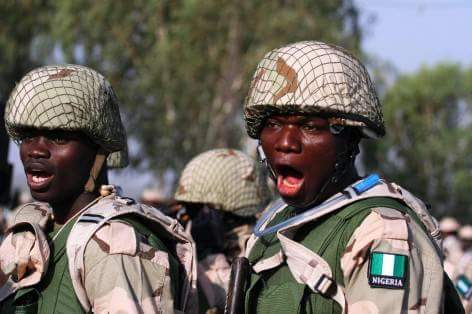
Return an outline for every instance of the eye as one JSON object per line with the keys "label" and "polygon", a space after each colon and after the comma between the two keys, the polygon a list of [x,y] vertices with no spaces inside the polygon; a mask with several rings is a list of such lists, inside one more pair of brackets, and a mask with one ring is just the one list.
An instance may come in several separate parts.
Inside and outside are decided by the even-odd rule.
{"label": "eye", "polygon": [[18,141],[19,144],[26,143],[31,143],[34,137],[32,135],[28,134],[23,134],[25,135],[22,135],[20,139]]}
{"label": "eye", "polygon": [[70,141],[70,136],[69,138],[68,134],[61,132],[54,132],[47,135],[48,140],[52,142],[57,145],[63,145]]}
{"label": "eye", "polygon": [[280,124],[277,120],[273,119],[268,119],[265,124],[265,127],[268,128],[275,128],[279,126],[280,126]]}
{"label": "eye", "polygon": [[322,127],[311,121],[309,121],[304,123],[299,127],[302,129],[302,130],[310,132],[314,132],[322,130]]}
{"label": "eye", "polygon": [[55,144],[62,145],[66,144],[68,141],[68,139],[64,137],[60,136],[54,136],[49,139],[55,143]]}
{"label": "eye", "polygon": [[308,119],[304,121],[302,121],[299,125],[299,126],[302,131],[313,133],[318,133],[329,129],[329,124],[326,120],[320,119]]}

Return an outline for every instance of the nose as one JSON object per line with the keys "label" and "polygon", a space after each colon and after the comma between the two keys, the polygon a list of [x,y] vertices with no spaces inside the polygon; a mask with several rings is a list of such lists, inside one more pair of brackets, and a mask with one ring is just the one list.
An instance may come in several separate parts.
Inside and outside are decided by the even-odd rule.
{"label": "nose", "polygon": [[22,148],[22,150],[25,150],[28,156],[29,157],[35,159],[45,158],[49,158],[50,156],[50,151],[49,151],[46,138],[42,136],[39,136],[28,139],[21,144]]}
{"label": "nose", "polygon": [[280,152],[287,153],[300,153],[302,145],[301,144],[300,133],[296,126],[290,125],[286,125],[281,129],[280,135],[275,144],[275,149]]}

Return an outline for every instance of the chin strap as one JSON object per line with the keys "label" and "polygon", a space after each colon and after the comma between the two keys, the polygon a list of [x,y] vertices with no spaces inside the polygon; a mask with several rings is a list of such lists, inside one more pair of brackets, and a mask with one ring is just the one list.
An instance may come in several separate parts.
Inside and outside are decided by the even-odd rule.
{"label": "chin strap", "polygon": [[266,168],[267,169],[272,180],[275,182],[277,181],[277,177],[275,172],[272,167],[268,161],[266,156],[264,152],[260,140],[257,147],[257,151],[259,159],[259,160]]}
{"label": "chin strap", "polygon": [[85,191],[92,193],[94,193],[96,189],[96,181],[105,162],[107,157],[107,153],[104,151],[100,149],[97,153],[94,163],[90,171],[90,175],[85,186]]}
{"label": "chin strap", "polygon": [[[348,140],[348,144],[344,146],[344,150],[336,154],[336,161],[333,172],[328,180],[326,180],[322,187],[313,201],[307,206],[310,206],[318,201],[319,196],[323,194],[331,184],[335,184],[339,182],[347,172],[350,164],[354,162],[356,156],[359,152],[359,148],[357,144],[352,144],[352,142]],[[346,129],[342,126],[338,125],[331,125],[330,128],[331,133],[336,136],[342,136],[341,133]]]}

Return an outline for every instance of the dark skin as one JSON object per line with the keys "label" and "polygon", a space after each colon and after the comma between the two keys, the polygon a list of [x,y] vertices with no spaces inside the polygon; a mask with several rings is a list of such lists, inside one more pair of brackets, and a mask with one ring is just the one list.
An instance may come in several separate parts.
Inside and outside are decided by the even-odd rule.
{"label": "dark skin", "polygon": [[[87,181],[99,147],[82,133],[57,130],[25,130],[20,146],[20,156],[23,163],[29,187],[33,198],[39,201],[49,203],[53,210],[55,223],[64,224],[85,206],[99,196],[98,192],[91,193],[83,190]],[[101,178],[106,170],[102,168]]]}
{"label": "dark skin", "polygon": [[261,144],[270,164],[277,176],[277,189],[284,200],[289,204],[298,208],[306,208],[320,203],[356,181],[359,177],[353,163],[349,163],[344,174],[338,182],[329,184],[324,188],[326,182],[330,180],[335,168],[336,156],[346,148],[347,140],[343,137],[333,135],[330,131],[328,119],[316,116],[292,115],[275,115],[267,118],[260,137]]}

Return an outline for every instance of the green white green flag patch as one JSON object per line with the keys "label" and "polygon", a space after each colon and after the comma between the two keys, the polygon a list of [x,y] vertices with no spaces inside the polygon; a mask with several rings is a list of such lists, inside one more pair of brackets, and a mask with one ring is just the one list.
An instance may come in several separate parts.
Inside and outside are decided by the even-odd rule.
{"label": "green white green flag patch", "polygon": [[407,270],[406,271],[408,257],[404,255],[395,254],[379,252],[372,252],[370,256],[369,275],[368,273],[369,285],[372,287],[380,288],[403,289],[405,285],[406,276]]}

